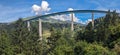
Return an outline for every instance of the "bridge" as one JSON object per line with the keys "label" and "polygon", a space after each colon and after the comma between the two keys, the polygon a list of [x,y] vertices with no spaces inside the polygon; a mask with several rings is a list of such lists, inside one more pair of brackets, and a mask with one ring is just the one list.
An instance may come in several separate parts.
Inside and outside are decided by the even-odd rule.
{"label": "bridge", "polygon": [[[27,27],[30,32],[30,21],[33,20],[39,20],[39,35],[42,40],[42,23],[41,25],[42,20],[39,18],[45,18],[46,17],[58,15],[67,14],[71,14],[71,31],[74,31],[74,23],[73,18],[74,20],[73,13],[91,13],[92,25],[93,30],[94,28],[94,14],[97,13],[104,13],[104,14],[108,13],[108,11],[98,10],[74,10],[70,11],[66,11],[53,13],[39,16],[35,17],[31,19],[25,20],[26,23],[27,21]],[[112,12],[110,11],[110,13],[114,13]],[[120,14],[119,12],[118,14]]]}

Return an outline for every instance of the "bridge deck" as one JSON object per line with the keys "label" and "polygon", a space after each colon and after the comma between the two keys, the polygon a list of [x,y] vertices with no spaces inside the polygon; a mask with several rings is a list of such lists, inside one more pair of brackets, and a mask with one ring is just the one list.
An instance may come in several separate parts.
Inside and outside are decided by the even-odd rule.
{"label": "bridge deck", "polygon": [[[64,14],[75,13],[93,13],[91,12],[98,13],[108,13],[108,11],[96,10],[75,10],[71,11],[66,11],[54,13],[49,14],[40,16],[35,17],[31,19],[25,21],[35,20],[41,18],[47,17],[51,16]],[[111,13],[112,13],[112,12],[111,11]],[[118,14],[119,14],[119,13],[118,12]]]}

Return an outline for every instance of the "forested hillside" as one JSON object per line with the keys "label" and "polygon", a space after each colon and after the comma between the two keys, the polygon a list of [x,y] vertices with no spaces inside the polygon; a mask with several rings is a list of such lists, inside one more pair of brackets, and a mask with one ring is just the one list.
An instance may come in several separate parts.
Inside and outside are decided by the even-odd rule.
{"label": "forested hillside", "polygon": [[92,27],[91,22],[86,26],[82,26],[79,24],[75,24],[75,31],[73,32],[70,31],[70,23],[54,23],[44,22],[42,23],[43,27],[43,34],[44,34],[48,33],[45,31],[48,31],[50,35],[49,34],[46,38],[46,35],[42,36],[43,38],[43,40],[39,40],[38,29],[38,22],[34,22],[34,20],[31,24],[31,31],[28,31],[26,22],[23,22],[22,18],[13,23],[9,24],[1,23],[0,26],[0,55],[120,55],[120,19],[119,15],[118,15],[115,10],[112,14],[109,10],[108,13],[103,17],[99,18],[95,20],[95,26],[93,30]]}

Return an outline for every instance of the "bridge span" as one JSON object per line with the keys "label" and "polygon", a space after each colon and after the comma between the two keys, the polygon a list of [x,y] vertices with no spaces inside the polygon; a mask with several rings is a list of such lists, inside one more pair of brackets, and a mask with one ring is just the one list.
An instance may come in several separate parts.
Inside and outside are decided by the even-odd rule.
{"label": "bridge span", "polygon": [[[52,16],[65,14],[78,13],[108,13],[108,11],[98,10],[73,10],[71,11],[66,11],[53,13],[48,14],[44,15],[40,15],[31,19],[25,21],[35,20],[41,18]],[[114,12],[109,12],[112,13]]]}
{"label": "bridge span", "polygon": [[[58,15],[67,14],[71,14],[71,31],[74,31],[74,23],[73,18],[74,20],[73,13],[91,13],[92,23],[92,27],[94,30],[94,14],[97,13],[104,13],[104,14],[108,13],[108,11],[98,10],[73,10],[71,11],[66,11],[53,13],[48,14],[44,15],[40,15],[35,17],[31,19],[25,20],[26,23],[27,21],[27,25],[29,32],[30,30],[30,21],[33,20],[39,20],[39,34],[41,41],[42,39],[42,26],[41,22],[42,22],[41,18],[45,18],[46,17]],[[110,13],[114,13],[112,12],[110,11]],[[119,12],[118,14],[120,14]]]}

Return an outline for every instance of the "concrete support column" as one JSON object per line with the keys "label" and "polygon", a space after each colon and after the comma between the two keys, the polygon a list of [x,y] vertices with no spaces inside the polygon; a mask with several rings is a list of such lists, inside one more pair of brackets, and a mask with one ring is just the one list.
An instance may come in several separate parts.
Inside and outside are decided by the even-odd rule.
{"label": "concrete support column", "polygon": [[39,19],[39,35],[41,41],[42,39],[42,22],[40,18]]}
{"label": "concrete support column", "polygon": [[27,21],[27,26],[29,32],[30,30],[30,21]]}
{"label": "concrete support column", "polygon": [[94,13],[92,11],[92,29],[94,29]]}
{"label": "concrete support column", "polygon": [[73,14],[72,12],[71,17],[71,31],[74,31],[74,21],[73,18],[74,20]]}

